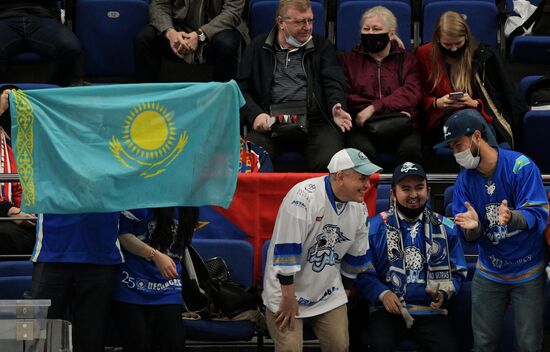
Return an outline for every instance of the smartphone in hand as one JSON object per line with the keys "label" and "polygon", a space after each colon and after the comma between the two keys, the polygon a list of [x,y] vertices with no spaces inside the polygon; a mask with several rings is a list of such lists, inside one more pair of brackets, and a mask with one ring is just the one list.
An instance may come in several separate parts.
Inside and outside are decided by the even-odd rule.
{"label": "smartphone in hand", "polygon": [[449,93],[449,98],[456,101],[457,100],[461,99],[464,95],[464,92],[453,92]]}

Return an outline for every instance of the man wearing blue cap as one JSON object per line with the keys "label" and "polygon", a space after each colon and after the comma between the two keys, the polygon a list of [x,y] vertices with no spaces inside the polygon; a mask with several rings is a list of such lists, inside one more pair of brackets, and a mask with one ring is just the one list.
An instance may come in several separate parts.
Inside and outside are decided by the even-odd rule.
{"label": "man wearing blue cap", "polygon": [[264,283],[263,300],[266,306],[266,322],[275,346],[275,351],[302,351],[302,318],[310,318],[313,328],[323,351],[347,351],[349,346],[347,310],[347,293],[357,274],[365,269],[365,258],[368,247],[368,233],[367,210],[364,200],[364,194],[369,185],[369,175],[381,171],[358,149],[349,148],[340,150],[332,158],[328,166],[330,175],[306,180],[295,185],[284,198],[279,210],[267,256]]}
{"label": "man wearing blue cap", "polygon": [[369,340],[371,351],[394,351],[405,337],[414,341],[425,351],[457,351],[457,345],[455,333],[447,314],[446,305],[449,298],[458,292],[467,272],[466,263],[455,225],[451,220],[436,213],[427,207],[429,192],[427,177],[421,165],[413,162],[406,162],[397,166],[392,176],[392,205],[388,211],[379,214],[370,222],[369,237],[369,250],[367,254],[367,270],[358,276],[357,287],[359,294],[368,300],[374,308],[369,319]]}
{"label": "man wearing blue cap", "polygon": [[477,241],[479,254],[476,271],[472,284],[472,323],[475,351],[496,351],[499,341],[503,317],[510,302],[514,310],[514,326],[516,339],[520,351],[540,351],[543,333],[543,312],[545,304],[545,251],[543,232],[548,216],[548,205],[539,169],[532,160],[519,152],[495,148],[489,145],[475,110],[463,110],[454,114],[448,119],[443,128],[445,144],[452,148],[456,160],[464,169],[458,175],[454,189],[453,206],[455,221],[466,240]]}

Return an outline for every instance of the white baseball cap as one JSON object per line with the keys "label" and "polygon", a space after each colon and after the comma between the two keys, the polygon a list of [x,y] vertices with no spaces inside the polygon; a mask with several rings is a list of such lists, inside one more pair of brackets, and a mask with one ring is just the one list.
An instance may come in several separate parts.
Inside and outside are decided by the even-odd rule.
{"label": "white baseball cap", "polygon": [[354,148],[347,148],[339,151],[332,157],[328,167],[329,173],[335,173],[342,170],[353,169],[358,172],[364,175],[370,175],[382,171],[382,168],[372,163],[364,153]]}

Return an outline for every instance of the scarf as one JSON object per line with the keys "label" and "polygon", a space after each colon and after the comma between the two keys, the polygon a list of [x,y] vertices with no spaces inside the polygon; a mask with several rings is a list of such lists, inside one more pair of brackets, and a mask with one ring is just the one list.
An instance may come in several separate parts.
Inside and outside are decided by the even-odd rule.
{"label": "scarf", "polygon": [[[451,296],[455,290],[452,280],[451,269],[447,236],[444,225],[430,209],[426,208],[423,213],[421,225],[424,227],[425,255],[428,265],[428,270],[426,279],[428,288],[435,290],[442,290],[446,292]],[[382,213],[386,227],[387,255],[390,262],[390,267],[387,274],[387,281],[395,294],[404,302],[407,288],[407,279],[406,274],[404,242],[398,219],[397,212],[393,205],[386,213]]]}

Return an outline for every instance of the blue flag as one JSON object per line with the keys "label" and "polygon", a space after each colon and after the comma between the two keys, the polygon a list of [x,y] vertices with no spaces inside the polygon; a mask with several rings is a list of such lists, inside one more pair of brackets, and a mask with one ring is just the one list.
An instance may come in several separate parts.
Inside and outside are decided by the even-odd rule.
{"label": "blue flag", "polygon": [[236,83],[232,81],[227,83],[187,83],[111,85],[20,91],[10,94],[10,105],[12,113],[12,141],[23,192],[22,208],[28,213],[71,213],[104,212],[128,209],[185,205],[191,206],[214,205],[228,207],[235,191],[239,161],[239,109],[245,102]]}

